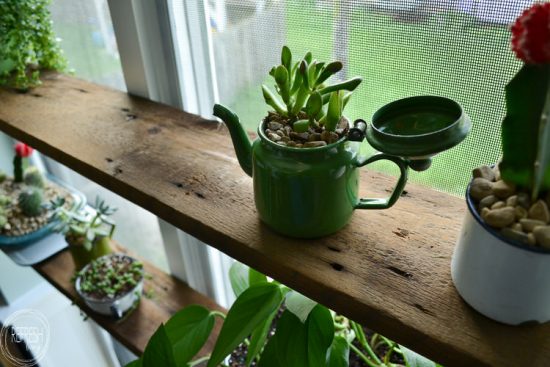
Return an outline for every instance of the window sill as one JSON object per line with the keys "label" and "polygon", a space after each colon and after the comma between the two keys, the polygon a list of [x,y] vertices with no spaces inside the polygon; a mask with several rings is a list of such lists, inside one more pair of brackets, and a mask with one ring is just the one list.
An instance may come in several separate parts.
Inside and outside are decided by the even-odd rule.
{"label": "window sill", "polygon": [[[23,95],[0,89],[0,130],[26,143],[214,247],[299,291],[317,301],[447,366],[511,365],[550,366],[550,325],[511,328],[489,320],[475,312],[462,301],[452,285],[450,274],[450,260],[465,209],[462,199],[411,184],[407,188],[408,193],[389,211],[356,211],[349,226],[333,236],[312,241],[299,241],[279,236],[260,223],[254,208],[252,182],[238,166],[228,134],[215,123],[176,109],[70,77],[52,74],[45,78],[43,86]],[[388,195],[383,189],[393,185],[393,179],[363,170],[362,186],[371,194]]]}

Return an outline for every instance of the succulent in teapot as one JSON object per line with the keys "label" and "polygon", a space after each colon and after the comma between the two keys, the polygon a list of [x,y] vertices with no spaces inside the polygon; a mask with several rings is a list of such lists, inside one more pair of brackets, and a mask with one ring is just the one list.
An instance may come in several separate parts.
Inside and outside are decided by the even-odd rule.
{"label": "succulent in teapot", "polygon": [[281,55],[281,64],[272,68],[269,73],[275,81],[275,94],[267,85],[262,85],[262,91],[265,102],[273,109],[266,118],[265,132],[269,139],[279,144],[294,147],[302,148],[323,146],[337,141],[347,133],[349,122],[343,116],[343,111],[353,92],[360,84],[362,79],[357,77],[330,85],[325,84],[328,79],[339,72],[343,66],[341,62],[335,61],[327,64],[314,59],[310,51],[303,58],[293,63],[291,50],[284,45]]}

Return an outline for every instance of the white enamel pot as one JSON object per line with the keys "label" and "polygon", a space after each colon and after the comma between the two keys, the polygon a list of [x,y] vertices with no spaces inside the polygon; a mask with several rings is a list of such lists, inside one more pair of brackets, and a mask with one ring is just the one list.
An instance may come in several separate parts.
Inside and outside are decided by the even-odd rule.
{"label": "white enamel pot", "polygon": [[498,231],[485,224],[479,215],[470,196],[468,187],[466,199],[468,209],[452,259],[451,270],[452,279],[458,292],[467,303],[482,314],[494,320],[511,325],[517,325],[529,323],[544,323],[550,321],[550,251],[525,245],[502,237]]}

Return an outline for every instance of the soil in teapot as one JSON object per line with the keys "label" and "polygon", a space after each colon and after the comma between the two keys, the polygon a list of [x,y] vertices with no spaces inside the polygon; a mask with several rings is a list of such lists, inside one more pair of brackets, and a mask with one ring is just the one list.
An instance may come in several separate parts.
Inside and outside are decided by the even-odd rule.
{"label": "soil in teapot", "polygon": [[[0,229],[0,234],[6,236],[22,236],[34,232],[38,230],[48,223],[48,211],[44,209],[41,215],[32,217],[28,217],[24,215],[18,205],[18,198],[20,193],[28,187],[23,183],[14,183],[13,178],[7,177],[0,185],[0,194],[5,196],[11,201],[4,206],[5,215],[7,219],[7,223]],[[43,190],[43,201],[47,203],[59,197],[65,198],[65,207],[70,209],[74,204],[74,199],[69,191],[51,182],[45,180],[45,186]]]}
{"label": "soil in teapot", "polygon": [[[264,133],[270,140],[280,145],[298,148],[308,148],[321,147],[335,142],[346,136],[349,130],[349,121],[343,116],[335,131],[327,131],[320,125],[310,126],[306,132],[295,132],[292,126],[295,121],[281,116],[274,112],[269,112],[266,120]],[[306,114],[302,112],[298,117],[301,119],[306,119]]]}

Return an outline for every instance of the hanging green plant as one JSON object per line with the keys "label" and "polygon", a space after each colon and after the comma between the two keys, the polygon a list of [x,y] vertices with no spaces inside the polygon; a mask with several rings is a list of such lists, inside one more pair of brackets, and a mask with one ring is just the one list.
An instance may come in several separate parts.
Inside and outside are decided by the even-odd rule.
{"label": "hanging green plant", "polygon": [[0,86],[8,86],[23,91],[40,84],[40,71],[45,69],[62,71],[66,69],[67,63],[59,44],[59,40],[55,36],[52,27],[51,15],[48,7],[51,0],[0,0]]}

